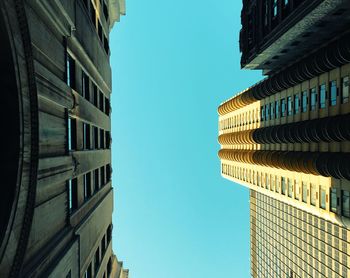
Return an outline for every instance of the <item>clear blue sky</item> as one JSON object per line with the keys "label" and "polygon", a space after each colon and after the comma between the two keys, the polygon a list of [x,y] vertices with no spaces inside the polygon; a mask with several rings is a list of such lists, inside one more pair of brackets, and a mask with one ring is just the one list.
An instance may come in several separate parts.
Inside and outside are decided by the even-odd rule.
{"label": "clear blue sky", "polygon": [[239,36],[241,0],[204,1],[194,0],[161,1],[157,0],[139,1],[126,0],[127,14],[115,27],[111,35],[111,60],[113,75],[112,111],[113,161],[113,184],[115,189],[114,228],[113,245],[118,257],[130,271],[130,278],[177,278],[250,277],[249,250],[249,204],[248,190],[221,177],[218,155],[219,146],[217,142],[218,122],[217,106],[224,100],[261,79],[261,73],[240,70]]}

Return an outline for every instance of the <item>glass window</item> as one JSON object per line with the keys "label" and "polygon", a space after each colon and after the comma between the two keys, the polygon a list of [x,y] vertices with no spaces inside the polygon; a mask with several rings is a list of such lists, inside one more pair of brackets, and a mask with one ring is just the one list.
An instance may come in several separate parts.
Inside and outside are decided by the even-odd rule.
{"label": "glass window", "polygon": [[342,215],[346,217],[350,218],[350,192],[348,191],[343,190],[342,193]]}
{"label": "glass window", "polygon": [[312,88],[310,91],[310,109],[311,111],[316,110],[317,97],[317,93],[316,88]]}
{"label": "glass window", "polygon": [[330,201],[330,207],[331,211],[336,213],[337,211],[337,190],[335,189],[331,189],[330,192],[331,197],[330,199],[331,203]]}
{"label": "glass window", "polygon": [[275,182],[276,192],[279,193],[279,181],[277,176],[275,176]]}
{"label": "glass window", "polygon": [[272,175],[270,179],[271,181],[271,191],[275,191],[275,180],[273,176]]}
{"label": "glass window", "polygon": [[288,179],[288,196],[291,197],[293,196],[293,187],[292,180],[290,179]]}
{"label": "glass window", "polygon": [[287,194],[286,193],[286,187],[285,178],[283,177],[281,177],[281,190],[283,195]]}
{"label": "glass window", "polygon": [[66,81],[67,85],[74,89],[75,89],[75,60],[68,54],[67,53],[66,66]]}
{"label": "glass window", "polygon": [[69,116],[68,121],[68,150],[76,150],[77,144],[77,136],[76,119],[70,118]]}
{"label": "glass window", "polygon": [[347,76],[342,78],[342,103],[346,103],[349,102],[349,77]]}
{"label": "glass window", "polygon": [[334,80],[330,82],[330,106],[335,106],[337,102],[337,84],[335,80]]}
{"label": "glass window", "polygon": [[89,87],[89,77],[84,73],[86,72],[82,71],[82,96],[88,100],[90,100]]}
{"label": "glass window", "polygon": [[320,94],[319,107],[320,109],[325,108],[326,104],[326,85],[324,84],[322,84],[319,89],[320,93],[318,94]]}
{"label": "glass window", "polygon": [[280,114],[279,107],[279,101],[275,101],[275,117],[276,119],[279,118]]}
{"label": "glass window", "polygon": [[261,106],[261,121],[264,121],[265,116],[264,107],[265,106]]}
{"label": "glass window", "polygon": [[302,201],[306,203],[307,203],[307,184],[304,182],[302,182]]}
{"label": "glass window", "polygon": [[295,180],[295,199],[298,200],[299,200],[300,189],[299,186],[299,181],[297,180]]}
{"label": "glass window", "polygon": [[324,186],[320,186],[320,206],[322,209],[326,209],[326,190]]}
{"label": "glass window", "polygon": [[68,201],[69,211],[70,213],[77,209],[78,207],[78,200],[77,183],[77,179],[75,178],[73,179],[68,181]]}
{"label": "glass window", "polygon": [[265,181],[266,189],[269,189],[270,187],[270,183],[269,176],[270,175],[266,174]]}
{"label": "glass window", "polygon": [[285,117],[286,115],[286,101],[283,97],[283,99],[281,99],[281,117]]}
{"label": "glass window", "polygon": [[299,100],[299,95],[297,94],[298,95],[294,95],[294,112],[295,114],[299,113],[299,109],[300,105]]}
{"label": "glass window", "polygon": [[316,206],[316,185],[314,184],[310,184],[310,194],[311,198],[310,201],[311,205]]}
{"label": "glass window", "polygon": [[306,90],[302,92],[302,100],[301,98],[302,104],[302,112],[306,112],[307,111],[308,99],[308,91]]}
{"label": "glass window", "polygon": [[269,104],[266,104],[265,107],[265,120],[269,120]]}
{"label": "glass window", "polygon": [[273,0],[273,17],[276,17],[278,13],[278,7],[277,3],[278,1],[277,0]]}
{"label": "glass window", "polygon": [[292,115],[293,110],[292,107],[292,98],[290,95],[287,99],[287,114],[288,116]]}

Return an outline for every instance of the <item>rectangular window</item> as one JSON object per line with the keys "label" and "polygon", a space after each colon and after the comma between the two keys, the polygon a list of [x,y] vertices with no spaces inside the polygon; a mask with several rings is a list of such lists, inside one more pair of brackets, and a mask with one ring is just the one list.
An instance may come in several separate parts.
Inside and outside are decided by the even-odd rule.
{"label": "rectangular window", "polygon": [[77,209],[78,207],[78,198],[77,183],[77,179],[75,178],[68,181],[68,198],[69,212],[71,213]]}
{"label": "rectangular window", "polygon": [[265,117],[264,106],[261,106],[261,121],[264,121]]}
{"label": "rectangular window", "polygon": [[265,120],[269,120],[269,104],[266,104],[265,107]]}
{"label": "rectangular window", "polygon": [[265,176],[265,183],[266,189],[269,189],[270,187],[269,175],[267,173]]}
{"label": "rectangular window", "polygon": [[100,168],[101,182],[101,186],[104,186],[106,182],[105,177],[105,166],[103,166]]}
{"label": "rectangular window", "polygon": [[317,190],[316,189],[316,185],[314,184],[310,184],[310,198],[311,196],[310,201],[311,205],[316,206],[316,194]]}
{"label": "rectangular window", "polygon": [[105,114],[109,116],[110,114],[110,100],[107,98],[105,98]]}
{"label": "rectangular window", "polygon": [[311,89],[310,90],[310,109],[311,111],[316,110],[317,96],[317,91],[315,87]]}
{"label": "rectangular window", "polygon": [[307,111],[308,103],[308,90],[306,90],[302,92],[302,112],[306,112]]}
{"label": "rectangular window", "polygon": [[277,5],[278,1],[277,0],[273,0],[273,17],[276,17],[278,13],[278,3]]}
{"label": "rectangular window", "polygon": [[271,175],[270,179],[271,181],[271,191],[275,191],[275,181],[274,176]]}
{"label": "rectangular window", "polygon": [[100,92],[100,104],[99,102],[100,106],[101,107],[99,107],[102,112],[104,112],[104,96],[102,92]]}
{"label": "rectangular window", "polygon": [[303,182],[302,183],[302,201],[305,203],[307,203],[307,194],[308,196],[307,192],[308,188],[307,190],[307,183]]}
{"label": "rectangular window", "polygon": [[109,17],[108,8],[105,0],[103,2],[103,12],[106,20],[107,22]]}
{"label": "rectangular window", "polygon": [[293,186],[292,179],[289,178],[288,181],[288,196],[291,197],[293,196]]}
{"label": "rectangular window", "polygon": [[91,2],[90,4],[91,20],[95,28],[96,28],[96,11],[94,6]]}
{"label": "rectangular window", "polygon": [[77,144],[77,126],[76,119],[70,118],[69,116],[68,121],[68,149],[69,151],[74,150],[76,150]]}
{"label": "rectangular window", "polygon": [[281,117],[285,117],[286,115],[286,101],[283,97],[283,99],[281,99]]}
{"label": "rectangular window", "polygon": [[104,139],[105,135],[104,137],[105,134],[103,129],[100,129],[100,148],[103,149],[105,148],[105,137]]}
{"label": "rectangular window", "polygon": [[88,124],[84,123],[83,124],[83,149],[86,149],[86,140],[87,142],[86,137],[86,125]]}
{"label": "rectangular window", "polygon": [[279,181],[277,176],[275,176],[275,182],[276,192],[279,193]]}
{"label": "rectangular window", "polygon": [[331,197],[330,200],[330,208],[332,212],[336,213],[337,211],[338,202],[337,199],[337,190],[335,189],[331,189],[330,192]]}
{"label": "rectangular window", "polygon": [[342,190],[342,215],[346,217],[350,218],[350,192],[345,190]]}
{"label": "rectangular window", "polygon": [[326,86],[327,85],[323,84],[321,86],[320,84],[319,91],[320,98],[319,101],[319,107],[320,109],[325,108],[326,104]]}
{"label": "rectangular window", "polygon": [[103,31],[102,26],[99,20],[98,22],[98,35],[100,39],[101,43],[103,39]]}
{"label": "rectangular window", "polygon": [[99,134],[98,127],[94,127],[94,137],[95,149],[99,149]]}
{"label": "rectangular window", "polygon": [[108,40],[106,36],[102,36],[104,37],[103,43],[104,41],[104,49],[107,55],[109,54],[109,44]]}
{"label": "rectangular window", "polygon": [[99,169],[95,169],[94,172],[94,191],[96,192],[98,191],[100,187],[99,176]]}
{"label": "rectangular window", "polygon": [[98,246],[97,249],[95,253],[95,261],[94,265],[95,273],[97,273],[100,263],[100,250]]}
{"label": "rectangular window", "polygon": [[330,82],[330,97],[329,102],[330,106],[335,106],[337,102],[337,82],[334,80]]}
{"label": "rectangular window", "polygon": [[98,90],[96,85],[94,83],[93,86],[93,103],[97,108],[98,104]]}
{"label": "rectangular window", "polygon": [[295,199],[298,200],[299,200],[300,190],[299,185],[299,181],[297,180],[295,180]]}
{"label": "rectangular window", "polygon": [[110,136],[110,132],[108,131],[107,130],[105,135],[106,143],[106,149],[110,149],[110,143],[111,139]]}
{"label": "rectangular window", "polygon": [[111,179],[111,166],[112,165],[108,164],[106,166],[106,177],[108,183]]}
{"label": "rectangular window", "polygon": [[281,177],[281,190],[283,195],[286,195],[286,185],[285,178],[283,177]]}
{"label": "rectangular window", "polygon": [[89,89],[89,78],[83,70],[82,73],[82,96],[88,100],[90,100]]}
{"label": "rectangular window", "polygon": [[320,206],[322,209],[326,209],[326,188],[324,186],[320,186]]}
{"label": "rectangular window", "polygon": [[106,250],[105,238],[105,234],[101,240],[101,250],[103,255],[101,256],[103,256]]}
{"label": "rectangular window", "polygon": [[86,143],[85,141],[86,145],[86,149],[91,149],[91,132],[90,125],[88,124],[86,124]]}
{"label": "rectangular window", "polygon": [[287,114],[288,116],[292,115],[293,110],[292,107],[292,98],[290,95],[287,99]]}
{"label": "rectangular window", "polygon": [[84,200],[86,200],[91,197],[92,194],[91,189],[91,173],[89,173],[91,172],[87,173],[83,176],[84,180],[83,178],[84,192]]}
{"label": "rectangular window", "polygon": [[87,269],[84,274],[84,278],[92,278],[92,264],[90,263]]}
{"label": "rectangular window", "polygon": [[348,103],[349,101],[349,76],[347,76],[342,78],[342,86],[341,90],[342,96],[342,103]]}
{"label": "rectangular window", "polygon": [[68,86],[74,89],[75,89],[75,61],[67,52],[66,67],[66,82]]}
{"label": "rectangular window", "polygon": [[279,118],[280,114],[279,107],[279,101],[275,101],[275,117],[276,119]]}
{"label": "rectangular window", "polygon": [[297,94],[295,95],[294,96],[294,113],[297,114],[299,113],[299,109],[300,105],[299,100],[299,95]]}

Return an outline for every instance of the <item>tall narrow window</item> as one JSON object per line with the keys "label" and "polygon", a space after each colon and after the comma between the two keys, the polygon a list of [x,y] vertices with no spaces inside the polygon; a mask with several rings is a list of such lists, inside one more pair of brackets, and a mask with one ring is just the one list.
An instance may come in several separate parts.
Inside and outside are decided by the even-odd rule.
{"label": "tall narrow window", "polygon": [[99,149],[99,134],[98,127],[94,127],[94,137],[95,149]]}
{"label": "tall narrow window", "polygon": [[108,21],[109,15],[108,8],[105,0],[103,0],[103,11],[106,21]]}
{"label": "tall narrow window", "polygon": [[311,196],[310,201],[311,205],[316,206],[316,194],[317,190],[316,189],[316,185],[314,184],[310,184],[310,198]]}
{"label": "tall narrow window", "polygon": [[342,86],[341,90],[342,96],[342,103],[348,103],[349,101],[349,76],[347,76],[342,78]]}
{"label": "tall narrow window", "polygon": [[308,188],[307,190],[307,183],[303,182],[302,183],[302,201],[305,203],[307,203],[307,194],[308,196],[307,192]]}
{"label": "tall narrow window", "polygon": [[308,103],[308,90],[306,90],[302,92],[302,112],[306,112],[307,111]]}
{"label": "tall narrow window", "polygon": [[100,129],[100,148],[103,149],[105,148],[105,134],[103,129]]}
{"label": "tall narrow window", "polygon": [[105,114],[109,116],[110,114],[110,100],[107,98],[105,98]]}
{"label": "tall narrow window", "polygon": [[288,178],[288,196],[291,197],[293,196],[293,186],[292,179]]}
{"label": "tall narrow window", "polygon": [[75,178],[68,181],[68,200],[69,212],[71,213],[77,209],[78,207],[78,198],[77,183],[77,179]]}
{"label": "tall narrow window", "polygon": [[287,99],[287,114],[288,116],[292,115],[293,110],[292,107],[292,98],[290,95]]}
{"label": "tall narrow window", "polygon": [[76,119],[74,119],[69,117],[68,120],[68,149],[69,151],[74,150],[76,150],[77,144],[77,124]]}
{"label": "tall narrow window", "polygon": [[101,182],[101,186],[104,186],[106,182],[105,177],[105,166],[103,166],[100,168]]}
{"label": "tall narrow window", "polygon": [[273,0],[273,8],[272,6],[273,10],[273,17],[276,17],[278,13],[278,1],[277,0]]}
{"label": "tall narrow window", "polygon": [[331,194],[330,202],[331,200],[330,204],[330,208],[332,212],[336,213],[337,211],[338,202],[337,195],[337,190],[333,188],[333,189],[330,190],[330,196]]}
{"label": "tall narrow window", "polygon": [[329,102],[330,106],[335,106],[337,102],[337,84],[336,80],[334,80],[330,82],[330,97]]}
{"label": "tall narrow window", "polygon": [[106,149],[110,149],[110,140],[111,140],[110,136],[110,132],[108,131],[106,131],[106,136],[105,134],[106,139],[105,137],[106,141]]}
{"label": "tall narrow window", "polygon": [[67,53],[66,64],[66,81],[67,85],[74,89],[75,89],[75,60],[68,54]]}
{"label": "tall narrow window", "polygon": [[108,183],[111,179],[111,165],[109,164],[107,164],[106,169],[106,177]]}
{"label": "tall narrow window", "polygon": [[99,269],[100,261],[100,250],[98,246],[97,249],[95,253],[95,261],[94,265],[95,273],[97,273],[98,267]]}
{"label": "tall narrow window", "polygon": [[286,185],[285,178],[283,177],[281,177],[281,190],[283,195],[286,195]]}
{"label": "tall narrow window", "polygon": [[87,147],[87,124],[85,123],[83,123],[83,149],[86,149]]}
{"label": "tall narrow window", "polygon": [[98,23],[98,35],[100,39],[101,42],[103,39],[103,31],[102,26],[99,20]]}
{"label": "tall narrow window", "polygon": [[346,217],[350,218],[350,192],[345,190],[342,190],[342,215]]}
{"label": "tall narrow window", "polygon": [[317,92],[316,88],[312,88],[311,90],[310,88],[310,109],[311,111],[316,110],[317,96]]}
{"label": "tall narrow window", "polygon": [[320,93],[319,107],[320,109],[325,108],[326,104],[326,86],[327,85],[324,84],[320,85],[319,92],[320,92],[319,95]]}
{"label": "tall narrow window", "polygon": [[283,97],[283,99],[281,99],[281,117],[285,117],[286,115],[286,101]]}
{"label": "tall narrow window", "polygon": [[326,188],[324,186],[320,186],[320,206],[322,209],[326,209]]}
{"label": "tall narrow window", "polygon": [[99,98],[100,104],[99,102],[100,107],[99,107],[102,112],[104,112],[104,96],[102,92],[100,92],[100,100]]}
{"label": "tall narrow window", "polygon": [[86,200],[91,197],[92,194],[91,189],[91,173],[89,172],[84,175],[84,181],[83,179],[84,185],[84,200]]}
{"label": "tall narrow window", "polygon": [[82,96],[88,100],[90,100],[89,86],[90,82],[89,83],[89,78],[85,72],[83,70],[82,72]]}
{"label": "tall narrow window", "polygon": [[297,180],[295,180],[295,199],[298,200],[299,200],[300,196],[299,198],[300,192],[299,181]]}
{"label": "tall narrow window", "polygon": [[264,106],[261,106],[261,121],[264,121],[265,117]]}
{"label": "tall narrow window", "polygon": [[88,124],[86,124],[86,149],[91,149],[91,132],[90,125]]}
{"label": "tall narrow window", "polygon": [[294,94],[294,113],[297,114],[299,113],[299,109],[300,105],[299,96],[297,93],[295,96]]}
{"label": "tall narrow window", "polygon": [[92,278],[92,264],[90,263],[87,269],[84,274],[84,278]]}
{"label": "tall narrow window", "polygon": [[100,183],[99,179],[100,179],[99,173],[99,169],[95,169],[94,172],[94,191],[96,192],[98,191],[100,187]]}
{"label": "tall narrow window", "polygon": [[279,118],[280,114],[279,107],[279,101],[277,101],[279,100],[275,101],[275,117],[276,119]]}
{"label": "tall narrow window", "polygon": [[96,28],[96,11],[94,6],[91,2],[90,4],[91,20],[95,28]]}

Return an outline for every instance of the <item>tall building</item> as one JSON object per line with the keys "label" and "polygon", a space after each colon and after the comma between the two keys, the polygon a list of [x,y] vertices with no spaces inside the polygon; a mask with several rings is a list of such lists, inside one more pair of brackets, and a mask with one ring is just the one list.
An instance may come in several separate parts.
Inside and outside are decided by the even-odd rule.
{"label": "tall building", "polygon": [[350,8],[348,0],[270,0],[254,1],[243,0],[242,27],[240,34],[241,68],[263,70],[266,78],[221,104],[218,109],[221,171],[223,177],[250,189],[251,273],[253,277],[350,277],[350,115],[349,88],[350,66]]}
{"label": "tall building", "polygon": [[111,182],[111,127],[110,112],[111,78],[109,36],[111,28],[125,11],[125,0],[1,0],[0,5],[0,77],[2,104],[1,110],[3,148],[1,157],[0,234],[0,277],[113,277],[120,277],[121,268],[116,273],[116,265],[121,265],[112,252],[112,232],[113,190]]}

